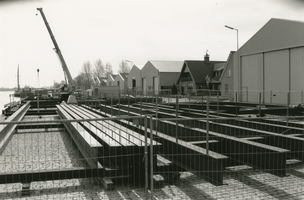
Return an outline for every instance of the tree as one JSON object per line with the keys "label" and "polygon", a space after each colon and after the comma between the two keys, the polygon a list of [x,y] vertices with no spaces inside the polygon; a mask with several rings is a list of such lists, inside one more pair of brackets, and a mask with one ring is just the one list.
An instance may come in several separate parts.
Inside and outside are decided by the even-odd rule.
{"label": "tree", "polygon": [[105,75],[105,67],[100,59],[97,59],[94,64],[94,77],[101,77]]}
{"label": "tree", "polygon": [[129,73],[131,68],[130,69],[130,65],[125,61],[123,59],[119,65],[119,69],[118,73]]}
{"label": "tree", "polygon": [[91,61],[87,61],[83,64],[82,71],[83,75],[84,73],[84,81],[85,89],[87,89],[91,88],[92,78],[92,66],[90,62]]}
{"label": "tree", "polygon": [[65,84],[65,81],[63,80],[60,81],[62,82],[58,83],[58,82],[54,80],[53,84],[53,88],[60,88],[61,85]]}
{"label": "tree", "polygon": [[79,88],[86,89],[85,78],[85,74],[81,72],[78,74],[79,75],[75,77],[74,80],[76,84]]}
{"label": "tree", "polygon": [[107,78],[109,74],[113,74],[113,71],[112,66],[108,61],[106,64],[105,71],[105,75]]}

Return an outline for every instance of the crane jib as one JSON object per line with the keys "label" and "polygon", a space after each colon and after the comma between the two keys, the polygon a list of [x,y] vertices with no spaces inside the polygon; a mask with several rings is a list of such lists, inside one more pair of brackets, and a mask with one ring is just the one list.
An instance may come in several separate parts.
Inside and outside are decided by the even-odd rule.
{"label": "crane jib", "polygon": [[[47,20],[44,13],[42,8],[37,8],[37,9],[40,13],[48,31],[50,35],[52,41],[55,47],[55,51],[58,56],[59,60],[61,63],[63,69],[66,82],[67,83],[71,86],[72,90],[73,90],[74,90],[75,86],[73,86],[74,81],[73,80],[68,68],[65,61],[63,56],[57,43]],[[74,91],[70,91],[72,92]]]}

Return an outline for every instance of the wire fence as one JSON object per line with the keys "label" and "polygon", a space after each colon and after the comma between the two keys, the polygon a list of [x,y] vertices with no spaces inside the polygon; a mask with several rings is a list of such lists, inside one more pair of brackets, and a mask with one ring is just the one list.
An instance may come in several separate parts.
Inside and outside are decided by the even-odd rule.
{"label": "wire fence", "polygon": [[211,101],[212,97],[215,101],[219,96],[201,96],[193,100],[178,96],[174,98],[167,97],[148,99],[139,96],[140,101],[126,101],[124,105],[121,100],[113,103],[114,99],[108,99],[108,103],[97,101],[86,101],[80,105],[74,105],[63,103],[56,105],[56,115],[25,115],[20,121],[0,122],[1,139],[0,156],[0,199],[19,198],[48,199],[218,199],[267,199],[304,198],[304,183],[303,179],[304,169],[304,129],[303,114],[301,110],[296,113],[287,106],[270,108],[255,104],[240,104],[240,102]]}

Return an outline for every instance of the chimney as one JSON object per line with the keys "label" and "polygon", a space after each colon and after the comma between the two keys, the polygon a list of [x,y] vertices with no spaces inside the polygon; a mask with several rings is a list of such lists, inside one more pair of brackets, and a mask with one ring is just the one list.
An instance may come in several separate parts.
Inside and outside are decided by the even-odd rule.
{"label": "chimney", "polygon": [[209,54],[207,53],[208,51],[207,49],[206,54],[204,57],[204,61],[209,61]]}

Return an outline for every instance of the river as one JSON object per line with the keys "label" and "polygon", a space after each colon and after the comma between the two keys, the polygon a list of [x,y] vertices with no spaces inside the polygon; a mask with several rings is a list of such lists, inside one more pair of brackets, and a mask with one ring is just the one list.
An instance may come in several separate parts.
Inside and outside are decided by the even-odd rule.
{"label": "river", "polygon": [[2,117],[2,111],[4,109],[4,105],[8,103],[10,103],[10,101],[19,101],[20,99],[19,97],[15,97],[11,96],[10,98],[10,94],[14,94],[14,91],[0,91],[0,111],[1,113],[0,113]]}

